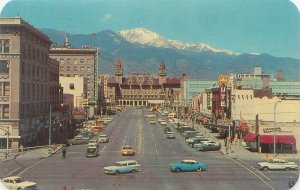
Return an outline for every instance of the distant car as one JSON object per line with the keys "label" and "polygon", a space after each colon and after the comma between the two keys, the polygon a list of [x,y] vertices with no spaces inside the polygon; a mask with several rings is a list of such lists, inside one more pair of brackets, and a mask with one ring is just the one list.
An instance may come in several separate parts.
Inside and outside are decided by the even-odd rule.
{"label": "distant car", "polygon": [[179,162],[170,163],[169,166],[170,171],[174,172],[189,171],[195,171],[199,172],[207,170],[207,166],[206,164],[202,162],[198,162],[194,160],[181,160],[183,161]]}
{"label": "distant car", "polygon": [[115,162],[113,166],[110,166],[104,167],[104,170],[105,174],[113,174],[130,173],[134,173],[138,171],[141,171],[141,165],[136,162],[138,161],[132,160],[125,160],[127,161],[123,161]]}
{"label": "distant car", "polygon": [[211,151],[220,150],[221,146],[221,144],[216,142],[210,141],[206,142],[204,142],[199,144],[195,144],[194,147],[195,148],[200,151]]}
{"label": "distant car", "polygon": [[294,170],[298,168],[298,164],[294,163],[296,162],[291,162],[281,159],[272,159],[267,162],[259,162],[258,165],[259,169],[267,171],[268,170]]}
{"label": "distant car", "polygon": [[121,151],[122,156],[127,155],[132,155],[132,157],[135,153],[135,152],[132,146],[126,145],[127,146],[122,146]]}
{"label": "distant car", "polygon": [[208,137],[202,136],[198,136],[196,137],[192,137],[190,141],[187,141],[187,143],[190,147],[194,148],[194,145],[197,144],[201,143],[205,141],[210,141],[212,140]]}
{"label": "distant car", "polygon": [[150,119],[149,123],[150,121],[150,124],[156,124],[156,120],[154,119]]}
{"label": "distant car", "polygon": [[94,139],[93,139],[89,140],[87,147],[88,146],[89,147],[90,146],[94,146],[99,147],[98,141]]}
{"label": "distant car", "polygon": [[164,127],[164,131],[165,135],[167,132],[171,132],[171,131],[170,127]]}
{"label": "distant car", "polygon": [[159,124],[160,123],[163,121],[166,121],[164,119],[160,118],[157,120]]}
{"label": "distant car", "polygon": [[98,142],[101,143],[105,143],[109,142],[109,137],[108,139],[107,135],[103,135],[105,134],[101,135],[100,135],[98,139]]}
{"label": "distant car", "polygon": [[161,123],[159,124],[163,125],[167,125],[167,122],[164,120],[163,120],[159,122]]}
{"label": "distant car", "polygon": [[8,189],[13,190],[37,190],[38,188],[37,183],[32,182],[28,181],[27,181],[21,177],[17,176],[11,176],[9,177],[3,178],[1,181]]}
{"label": "distant car", "polygon": [[89,140],[89,138],[75,137],[72,139],[68,140],[68,144],[72,145],[87,144],[88,144]]}
{"label": "distant car", "polygon": [[166,132],[165,136],[166,134],[166,138],[171,139],[175,139],[175,133],[170,131]]}
{"label": "distant car", "polygon": [[99,156],[100,153],[99,152],[98,147],[94,146],[89,146],[91,147],[87,147],[86,153],[86,157],[95,157]]}

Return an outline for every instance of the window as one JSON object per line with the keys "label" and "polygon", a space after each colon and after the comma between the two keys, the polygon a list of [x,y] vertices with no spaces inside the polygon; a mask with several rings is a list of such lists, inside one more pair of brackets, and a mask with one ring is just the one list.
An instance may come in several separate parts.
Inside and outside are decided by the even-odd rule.
{"label": "window", "polygon": [[73,90],[75,89],[74,84],[75,83],[70,83],[69,86],[70,89]]}
{"label": "window", "polygon": [[6,96],[10,96],[10,83],[8,82],[4,82],[4,91],[3,95]]}
{"label": "window", "polygon": [[7,60],[0,60],[0,74],[9,74],[9,61]]}
{"label": "window", "polygon": [[80,67],[80,71],[84,71],[84,67]]}
{"label": "window", "polygon": [[70,71],[70,66],[67,66],[67,69],[65,70]]}
{"label": "window", "polygon": [[73,69],[73,71],[78,71],[78,67],[76,66],[74,66]]}
{"label": "window", "polygon": [[84,59],[80,59],[80,64],[84,64]]}
{"label": "window", "polygon": [[9,119],[9,105],[5,105],[7,104],[3,105],[3,119]]}
{"label": "window", "polygon": [[67,64],[71,64],[71,59],[67,59]]}
{"label": "window", "polygon": [[74,64],[78,64],[78,60],[76,59],[74,59]]}
{"label": "window", "polygon": [[9,53],[10,43],[11,42],[7,39],[0,39],[0,53]]}

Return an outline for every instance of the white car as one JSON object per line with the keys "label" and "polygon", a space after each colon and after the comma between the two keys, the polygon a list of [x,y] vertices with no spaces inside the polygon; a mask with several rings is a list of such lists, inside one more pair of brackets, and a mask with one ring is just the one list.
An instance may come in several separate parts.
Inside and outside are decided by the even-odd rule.
{"label": "white car", "polygon": [[281,159],[272,159],[267,162],[259,162],[258,165],[259,169],[266,170],[264,171],[271,170],[294,170],[298,168],[298,164],[294,163],[296,162],[291,162]]}
{"label": "white car", "polygon": [[171,139],[169,138],[175,139],[176,137],[175,138],[175,133],[173,132],[167,131],[169,132],[166,132],[165,136],[166,134],[166,138]]}
{"label": "white car", "polygon": [[100,135],[98,141],[100,143],[105,143],[109,142],[109,137],[108,139],[107,135]]}
{"label": "white car", "polygon": [[93,139],[94,140],[89,140],[89,141],[87,146],[90,147],[94,147],[92,146],[98,147],[99,146],[98,141]]}
{"label": "white car", "polygon": [[24,180],[22,177],[16,176],[11,176],[9,177],[4,178],[0,181],[9,189],[12,190],[24,190],[28,189],[33,190],[38,190],[37,183],[32,182]]}

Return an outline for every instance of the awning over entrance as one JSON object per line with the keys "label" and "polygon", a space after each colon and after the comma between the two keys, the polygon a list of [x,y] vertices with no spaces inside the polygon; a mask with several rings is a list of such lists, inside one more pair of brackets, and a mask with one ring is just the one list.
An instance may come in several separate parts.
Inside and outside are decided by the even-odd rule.
{"label": "awning over entrance", "polygon": [[256,135],[253,133],[249,132],[242,138],[246,141],[248,141],[252,142],[256,141]]}
{"label": "awning over entrance", "polygon": [[[294,136],[292,135],[276,135],[275,137],[275,141],[276,143],[287,144],[295,144],[296,140]],[[269,144],[274,143],[274,136],[272,135],[261,135],[260,138],[261,143],[265,143]]]}

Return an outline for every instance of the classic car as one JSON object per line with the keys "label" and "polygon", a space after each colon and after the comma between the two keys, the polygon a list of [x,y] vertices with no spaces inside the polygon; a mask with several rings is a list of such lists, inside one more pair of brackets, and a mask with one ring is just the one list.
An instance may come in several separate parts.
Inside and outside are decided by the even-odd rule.
{"label": "classic car", "polygon": [[163,120],[159,122],[161,123],[159,124],[163,125],[167,125],[167,124],[166,120]]}
{"label": "classic car", "polygon": [[191,147],[194,148],[194,145],[197,144],[201,143],[205,141],[210,141],[210,138],[209,137],[201,136],[196,136],[198,137],[194,137],[191,139],[192,140],[186,143]]}
{"label": "classic car", "polygon": [[89,140],[89,138],[87,138],[80,136],[76,136],[78,137],[74,137],[73,139],[68,140],[68,144],[72,145],[87,144],[88,144]]}
{"label": "classic car", "polygon": [[12,190],[21,190],[25,189],[32,190],[36,190],[38,189],[37,185],[38,184],[33,182],[27,181],[21,177],[17,176],[12,176],[4,178],[0,181],[9,189]]}
{"label": "classic car", "polygon": [[87,147],[88,146],[89,147],[93,147],[94,146],[99,147],[99,144],[97,140],[93,139],[89,140]]}
{"label": "classic car", "polygon": [[104,143],[109,142],[109,137],[108,139],[107,135],[103,135],[105,134],[101,135],[100,135],[98,139],[99,144],[100,143]]}
{"label": "classic car", "polygon": [[164,131],[165,135],[167,132],[171,132],[171,131],[170,127],[164,127]]}
{"label": "classic car", "polygon": [[175,133],[170,131],[166,132],[165,136],[166,134],[166,138],[171,139],[175,139]]}
{"label": "classic car", "polygon": [[220,150],[221,146],[221,144],[213,141],[205,141],[199,144],[194,144],[194,148],[195,148],[200,151],[209,151]]}
{"label": "classic car", "polygon": [[132,155],[132,157],[135,153],[135,152],[132,146],[126,145],[124,146],[122,146],[121,151],[122,156],[127,155]]}
{"label": "classic car", "polygon": [[115,162],[113,166],[110,166],[104,167],[104,170],[105,174],[112,174],[129,173],[134,173],[138,171],[141,171],[141,165],[136,162],[138,161],[132,160],[125,160],[127,161],[123,161]]}
{"label": "classic car", "polygon": [[156,124],[156,119],[150,119],[149,123],[150,121],[150,124]]}
{"label": "classic car", "polygon": [[170,163],[169,166],[170,171],[174,172],[187,171],[196,171],[198,172],[207,170],[207,166],[206,164],[202,162],[198,162],[194,160],[181,160],[183,161],[179,162]]}
{"label": "classic car", "polygon": [[86,153],[86,157],[95,157],[99,156],[100,153],[99,152],[98,148],[95,146],[91,146],[87,148]]}
{"label": "classic car", "polygon": [[259,162],[258,165],[259,169],[267,171],[268,170],[294,170],[298,168],[298,164],[297,164],[294,162],[287,161],[282,159],[272,159],[267,162]]}

